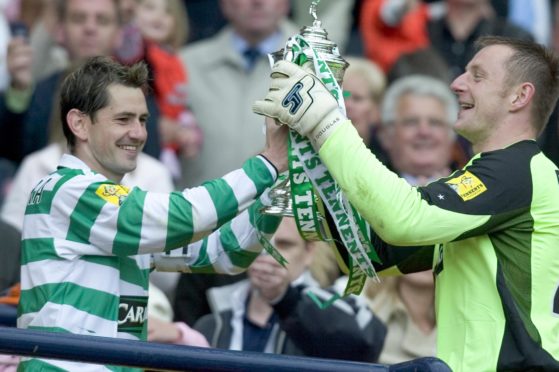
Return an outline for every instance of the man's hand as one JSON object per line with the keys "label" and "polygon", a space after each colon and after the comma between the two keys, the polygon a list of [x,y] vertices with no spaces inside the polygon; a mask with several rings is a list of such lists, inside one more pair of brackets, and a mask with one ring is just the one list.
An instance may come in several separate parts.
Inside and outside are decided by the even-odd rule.
{"label": "man's hand", "polygon": [[268,302],[275,302],[282,298],[290,284],[289,272],[277,262],[272,256],[266,255],[258,256],[248,269],[248,276],[253,288],[257,289],[261,297]]}
{"label": "man's hand", "polygon": [[272,79],[270,88],[265,100],[256,101],[253,106],[253,112],[273,118],[281,123],[285,124],[302,135],[307,136],[314,144],[316,149],[319,149],[334,128],[346,120],[345,116],[339,110],[337,101],[317,77],[295,64],[287,61],[280,61],[273,66],[271,77]]}
{"label": "man's hand", "polygon": [[8,70],[11,80],[11,87],[18,90],[25,90],[29,88],[33,82],[32,71],[32,49],[24,37],[16,37],[10,41],[8,45],[7,58],[7,64]]}
{"label": "man's hand", "polygon": [[274,119],[268,117],[265,119],[266,123],[266,148],[262,153],[269,161],[273,163],[277,170],[281,173],[287,170],[287,141],[288,131],[286,127],[277,125]]}
{"label": "man's hand", "polygon": [[156,318],[151,317],[148,321],[148,341],[156,342],[169,343],[173,343],[179,338],[180,334],[178,329],[173,323],[169,322],[162,321]]}

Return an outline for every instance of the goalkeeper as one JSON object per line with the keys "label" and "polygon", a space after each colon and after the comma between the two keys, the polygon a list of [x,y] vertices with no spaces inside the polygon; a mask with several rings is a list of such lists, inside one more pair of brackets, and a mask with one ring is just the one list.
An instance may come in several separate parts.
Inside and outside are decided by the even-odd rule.
{"label": "goalkeeper", "polygon": [[264,101],[256,101],[253,111],[273,118],[308,137],[344,193],[374,230],[373,242],[383,263],[375,268],[382,274],[404,274],[433,268],[436,279],[436,307],[438,334],[438,356],[455,371],[527,370],[559,370],[559,170],[540,150],[535,140],[544,128],[559,95],[559,61],[552,52],[535,43],[505,38],[486,37],[478,40],[478,51],[461,75],[450,86],[459,99],[460,109],[455,126],[456,131],[470,141],[476,154],[464,168],[424,187],[412,187],[382,165],[367,149],[351,124],[338,110],[337,103],[316,76],[289,62],[281,61],[274,65],[270,90]]}

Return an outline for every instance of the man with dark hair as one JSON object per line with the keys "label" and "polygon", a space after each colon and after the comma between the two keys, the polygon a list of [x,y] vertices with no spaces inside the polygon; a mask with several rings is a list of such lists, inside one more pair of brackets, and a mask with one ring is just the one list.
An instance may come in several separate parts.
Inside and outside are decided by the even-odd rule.
{"label": "man with dark hair", "polygon": [[[286,132],[270,125],[267,133],[269,146],[259,155],[247,160],[242,168],[198,187],[170,194],[147,192],[137,188],[129,189],[119,183],[124,175],[134,169],[147,137],[145,126],[148,114],[145,98],[147,67],[142,63],[129,67],[123,66],[106,57],[94,57],[67,77],[61,88],[61,114],[70,154],[63,155],[57,170],[41,180],[31,193],[25,214],[22,236],[21,277],[21,297],[18,313],[18,327],[49,331],[146,340],[146,311],[150,254],[180,248],[171,265],[189,272],[220,273],[234,274],[244,270],[261,251],[256,228],[263,233],[273,233],[279,222],[277,218],[260,216],[258,203],[253,203],[261,193],[275,182],[278,172],[286,169]],[[24,370],[84,370],[84,364],[63,361],[28,359],[21,363]],[[188,245],[205,237],[202,244]]]}
{"label": "man with dark hair", "polygon": [[[283,61],[276,64],[272,73],[272,86],[265,100],[255,103],[254,110],[288,125],[301,134],[308,136],[326,166],[348,198],[373,228],[372,239],[382,261],[376,268],[382,273],[408,273],[433,268],[436,280],[437,354],[456,371],[519,370],[559,370],[559,253],[559,170],[540,150],[535,140],[544,127],[559,95],[559,59],[551,51],[533,42],[501,37],[483,37],[478,42],[478,51],[466,67],[466,71],[455,79],[451,87],[458,97],[460,108],[454,129],[471,142],[476,154],[464,168],[423,187],[413,188],[382,165],[364,145],[350,122],[339,112],[337,102],[316,77],[294,64]],[[283,100],[295,87],[301,95],[302,102],[298,108],[281,106]]]}

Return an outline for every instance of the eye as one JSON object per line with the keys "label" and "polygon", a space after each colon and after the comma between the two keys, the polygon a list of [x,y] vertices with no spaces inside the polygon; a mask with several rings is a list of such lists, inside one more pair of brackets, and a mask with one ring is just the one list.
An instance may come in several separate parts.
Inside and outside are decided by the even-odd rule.
{"label": "eye", "polygon": [[130,119],[129,118],[129,117],[117,117],[116,120],[117,123],[123,125],[129,124],[128,123]]}

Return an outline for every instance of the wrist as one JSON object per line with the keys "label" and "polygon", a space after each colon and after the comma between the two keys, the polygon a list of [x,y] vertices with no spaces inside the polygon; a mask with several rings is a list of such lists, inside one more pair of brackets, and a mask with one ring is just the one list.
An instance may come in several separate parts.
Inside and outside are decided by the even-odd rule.
{"label": "wrist", "polygon": [[318,151],[328,138],[335,130],[337,127],[347,120],[347,119],[338,108],[336,108],[328,113],[320,122],[315,128],[313,128],[308,137],[312,143],[316,151]]}
{"label": "wrist", "polygon": [[274,177],[274,180],[276,180],[280,173],[287,169],[287,158],[280,158],[267,151],[262,152],[258,155],[263,160],[270,170]]}

